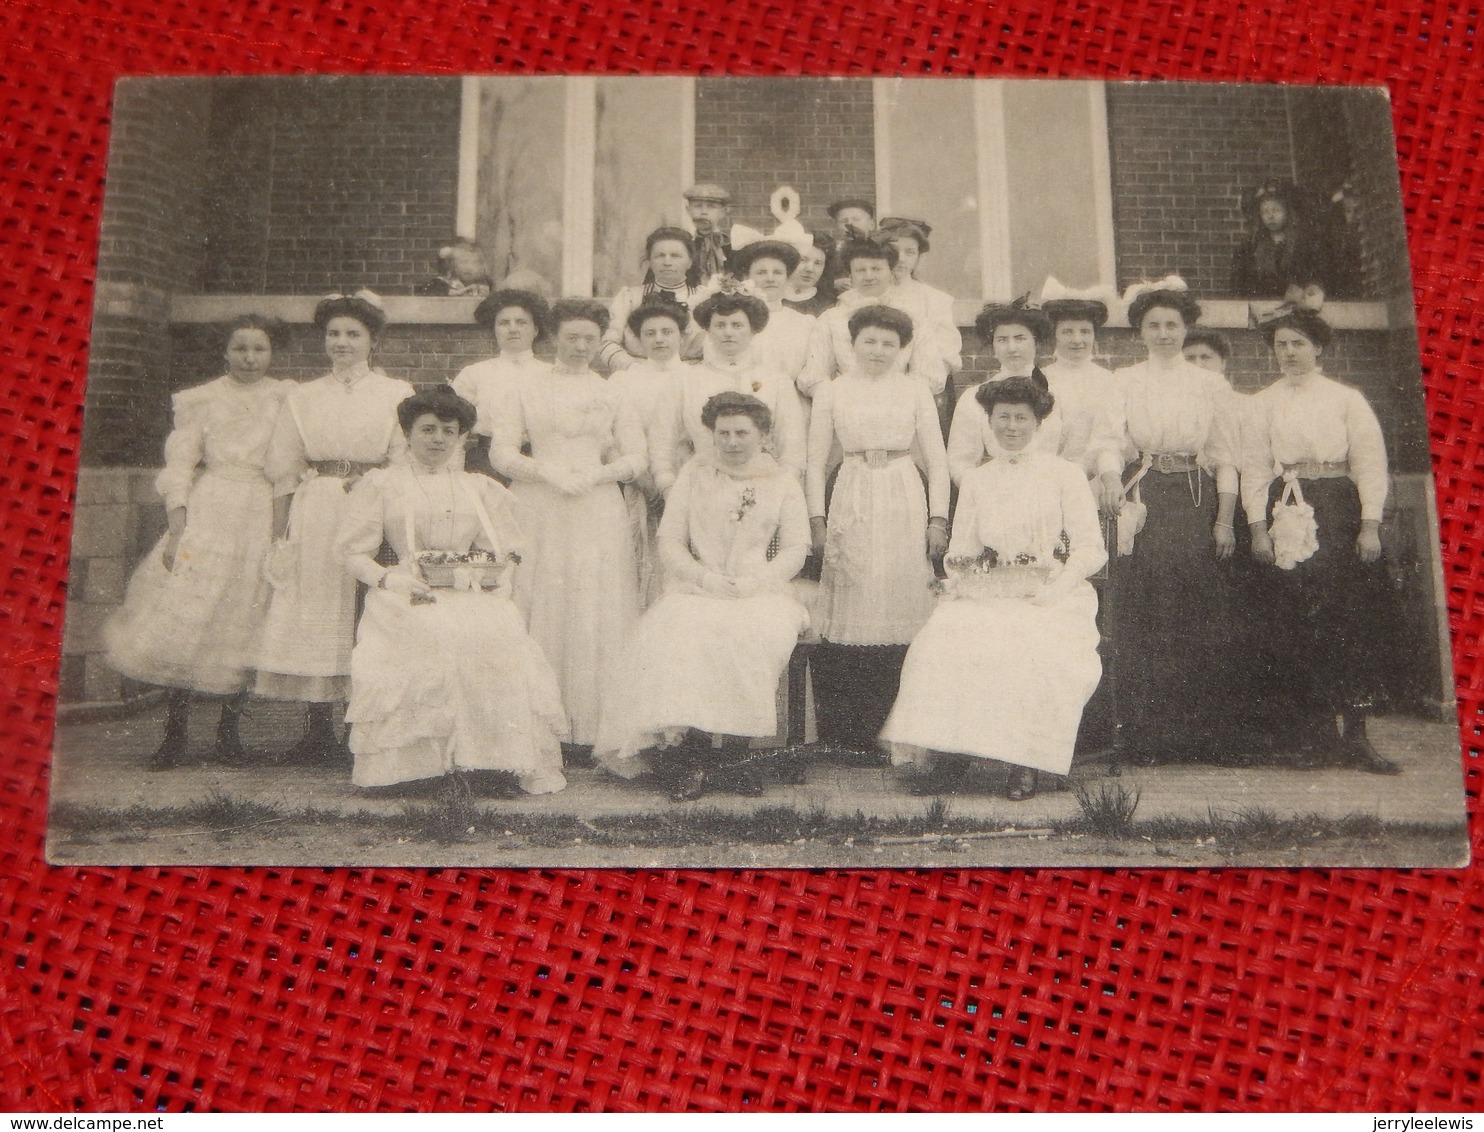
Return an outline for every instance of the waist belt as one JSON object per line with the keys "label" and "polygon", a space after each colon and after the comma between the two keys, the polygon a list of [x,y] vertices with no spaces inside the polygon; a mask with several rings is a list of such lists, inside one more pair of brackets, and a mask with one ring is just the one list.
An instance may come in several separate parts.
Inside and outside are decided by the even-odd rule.
{"label": "waist belt", "polygon": [[263,467],[222,463],[208,465],[204,473],[220,479],[236,482],[255,482],[268,483]]}
{"label": "waist belt", "polygon": [[1301,461],[1297,463],[1283,465],[1284,477],[1291,475],[1296,478],[1309,479],[1348,478],[1350,473],[1348,462]]}
{"label": "waist belt", "polygon": [[1149,469],[1164,474],[1184,473],[1200,469],[1197,457],[1191,454],[1181,453],[1146,453],[1145,457],[1149,460]]}
{"label": "waist belt", "polygon": [[308,460],[308,467],[319,475],[343,479],[361,476],[367,472],[384,466],[383,463],[362,462],[343,459],[334,459],[330,460]]}
{"label": "waist belt", "polygon": [[896,460],[910,455],[910,450],[899,450],[869,449],[845,453],[847,457],[856,457],[864,461],[868,467],[875,469],[883,468]]}

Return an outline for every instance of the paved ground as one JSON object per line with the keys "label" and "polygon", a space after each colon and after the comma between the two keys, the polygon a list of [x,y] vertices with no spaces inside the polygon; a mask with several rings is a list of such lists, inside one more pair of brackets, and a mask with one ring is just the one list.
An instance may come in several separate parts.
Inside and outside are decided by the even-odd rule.
{"label": "paved ground", "polygon": [[[1398,716],[1372,721],[1371,733],[1377,748],[1404,767],[1400,777],[1380,777],[1343,769],[1300,771],[1276,767],[1242,768],[1183,766],[1125,769],[1120,784],[1139,792],[1138,818],[1231,816],[1260,809],[1281,816],[1315,813],[1331,817],[1366,814],[1387,822],[1463,827],[1464,810],[1457,730],[1452,726]],[[403,800],[367,797],[350,784],[345,773],[298,768],[193,766],[159,774],[140,769],[162,733],[163,708],[127,719],[59,725],[52,801],[94,809],[182,807],[217,797],[273,803],[288,815],[310,809],[334,813],[397,816],[407,808]],[[595,819],[701,809],[747,815],[762,806],[787,806],[804,813],[912,818],[924,816],[929,801],[908,794],[887,770],[855,769],[821,761],[811,768],[806,786],[774,786],[758,801],[714,793],[697,803],[669,804],[647,783],[622,781],[597,770],[572,770],[568,789],[560,794],[480,803],[487,811]],[[954,795],[949,803],[953,817],[1027,829],[1078,815],[1078,803],[1071,792],[1044,791],[1031,800],[1013,804],[988,788],[982,792]],[[243,740],[252,751],[273,751],[288,746],[297,735],[301,710],[295,704],[253,703],[243,725]],[[191,850],[175,835],[160,834],[103,856],[116,861],[191,860]],[[325,853],[324,864],[366,857],[369,863],[386,863],[381,854],[322,844],[322,839],[304,845],[305,854]],[[194,709],[192,748],[209,750],[216,708],[204,702]],[[244,863],[279,857],[259,838],[254,847],[238,847]],[[573,851],[572,864],[643,863],[616,859]],[[59,851],[52,846],[57,861],[105,859],[87,851]],[[705,857],[678,852],[665,859],[679,863],[705,863]],[[194,859],[220,859],[232,850],[219,847]],[[1432,863],[1402,854],[1390,863]],[[1200,863],[1201,854],[1178,855],[1180,863]],[[412,855],[433,864],[441,859],[436,852]],[[1101,770],[1073,771],[1096,782]],[[452,852],[450,863],[467,855]]]}

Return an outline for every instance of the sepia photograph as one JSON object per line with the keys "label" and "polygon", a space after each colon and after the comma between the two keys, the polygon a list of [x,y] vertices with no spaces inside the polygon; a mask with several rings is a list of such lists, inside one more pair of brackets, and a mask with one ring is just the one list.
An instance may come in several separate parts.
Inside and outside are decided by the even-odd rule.
{"label": "sepia photograph", "polygon": [[1457,713],[1411,280],[1389,99],[1382,87],[874,78],[343,77],[122,79],[115,90],[60,677],[47,852],[54,865],[669,867],[1217,866],[1464,867],[1469,858]]}

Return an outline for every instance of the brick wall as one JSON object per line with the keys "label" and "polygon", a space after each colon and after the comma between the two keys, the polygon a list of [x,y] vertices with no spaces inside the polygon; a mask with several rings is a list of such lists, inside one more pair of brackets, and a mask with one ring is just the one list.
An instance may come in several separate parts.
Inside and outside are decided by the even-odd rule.
{"label": "brick wall", "polygon": [[1172,271],[1181,274],[1198,295],[1228,294],[1232,256],[1243,232],[1241,193],[1270,179],[1291,180],[1294,174],[1284,87],[1152,83],[1133,85],[1110,84],[1107,89],[1115,236],[1120,286],[1142,278],[1156,279]]}
{"label": "brick wall", "polygon": [[699,79],[696,85],[695,175],[698,181],[717,181],[732,192],[734,220],[769,232],[777,223],[769,208],[769,197],[779,184],[793,184],[803,201],[802,222],[808,227],[821,230],[833,224],[825,210],[830,202],[847,197],[875,198],[874,115],[870,80],[768,79]]}
{"label": "brick wall", "polygon": [[452,237],[456,218],[460,89],[459,79],[362,77],[239,79],[223,84],[213,104],[212,139],[205,161],[213,173],[209,191],[212,223],[206,270],[209,291],[248,293],[323,293],[346,286],[363,285],[388,294],[410,293],[415,284],[436,274],[436,250]]}

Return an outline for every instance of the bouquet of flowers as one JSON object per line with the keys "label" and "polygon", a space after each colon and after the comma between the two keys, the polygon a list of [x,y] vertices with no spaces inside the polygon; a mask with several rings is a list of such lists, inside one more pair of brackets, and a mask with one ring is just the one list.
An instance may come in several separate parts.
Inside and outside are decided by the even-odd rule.
{"label": "bouquet of flowers", "polygon": [[416,562],[423,579],[432,587],[464,589],[493,588],[499,586],[505,573],[520,561],[520,556],[514,552],[498,555],[480,548],[472,548],[467,551],[430,550],[418,552]]}

